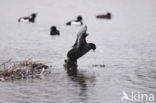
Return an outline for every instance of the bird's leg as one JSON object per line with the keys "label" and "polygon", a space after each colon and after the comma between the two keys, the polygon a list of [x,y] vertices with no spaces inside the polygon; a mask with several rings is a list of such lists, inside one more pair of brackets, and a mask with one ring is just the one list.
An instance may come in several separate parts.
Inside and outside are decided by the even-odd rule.
{"label": "bird's leg", "polygon": [[78,69],[77,68],[77,61],[69,60],[71,59],[66,59],[65,62],[64,67],[68,70]]}

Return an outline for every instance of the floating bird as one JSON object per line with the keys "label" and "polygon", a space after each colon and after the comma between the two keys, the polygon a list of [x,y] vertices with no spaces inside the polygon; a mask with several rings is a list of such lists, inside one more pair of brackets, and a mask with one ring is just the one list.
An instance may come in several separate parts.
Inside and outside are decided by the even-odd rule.
{"label": "floating bird", "polygon": [[87,26],[84,26],[77,35],[77,38],[75,44],[74,44],[72,49],[69,51],[68,50],[67,57],[69,59],[65,60],[66,66],[68,69],[71,68],[76,68],[77,66],[77,60],[91,50],[91,49],[94,50],[96,49],[96,45],[92,43],[87,43],[86,41],[86,37],[89,35],[85,32],[87,31]]}
{"label": "floating bird", "polygon": [[77,19],[78,20],[73,20],[66,23],[66,25],[70,26],[68,25],[74,25],[79,26],[83,25],[82,19],[83,20],[82,16],[78,16]]}
{"label": "floating bird", "polygon": [[60,35],[59,29],[58,31],[56,27],[57,26],[52,26],[50,31],[50,35]]}
{"label": "floating bird", "polygon": [[107,14],[103,15],[97,15],[96,18],[103,19],[111,19],[111,13],[108,12]]}
{"label": "floating bird", "polygon": [[30,16],[26,17],[22,17],[18,19],[18,22],[28,22],[35,23],[35,18],[37,17],[37,13],[32,13]]}

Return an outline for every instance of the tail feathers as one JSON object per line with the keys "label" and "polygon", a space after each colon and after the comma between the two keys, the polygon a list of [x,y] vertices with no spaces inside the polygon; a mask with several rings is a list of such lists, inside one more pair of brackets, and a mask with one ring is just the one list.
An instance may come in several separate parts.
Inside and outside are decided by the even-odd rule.
{"label": "tail feathers", "polygon": [[66,25],[71,25],[71,22],[67,22]]}
{"label": "tail feathers", "polygon": [[21,18],[20,19],[19,17],[18,22],[21,22]]}

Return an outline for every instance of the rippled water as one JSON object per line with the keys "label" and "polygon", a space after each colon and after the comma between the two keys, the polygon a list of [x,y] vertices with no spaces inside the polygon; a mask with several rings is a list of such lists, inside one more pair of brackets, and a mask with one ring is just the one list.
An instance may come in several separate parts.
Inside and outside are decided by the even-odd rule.
{"label": "rippled water", "polygon": [[[51,72],[53,72],[41,80],[37,79],[32,79],[12,81],[0,82],[0,103],[131,103],[131,101],[125,100],[121,101],[121,97],[123,96],[122,91],[128,92],[153,93],[156,97],[156,20],[156,0],[120,0],[116,1],[112,0],[76,0],[78,1],[70,0],[15,0],[0,0],[0,52],[0,61],[2,62],[11,58],[16,61],[23,60],[32,56],[36,60],[52,65]],[[78,71],[77,75],[69,75],[63,68],[64,59],[66,59],[66,53],[72,46],[76,38],[76,34],[80,29],[82,27],[68,27],[64,24],[69,20],[73,19],[78,15],[82,15],[84,19],[84,24],[88,25],[88,33],[90,34],[87,38],[87,42],[94,42],[97,46],[96,53],[90,52],[78,61]],[[26,23],[18,23],[17,21],[19,17],[28,15],[33,12],[38,12],[38,16],[36,20],[36,24]],[[49,34],[49,27],[55,24],[61,32],[60,36],[51,37]],[[106,13],[108,11],[112,13],[112,20],[99,20],[94,17],[98,14]],[[92,64],[105,64],[106,68],[92,67]]]}

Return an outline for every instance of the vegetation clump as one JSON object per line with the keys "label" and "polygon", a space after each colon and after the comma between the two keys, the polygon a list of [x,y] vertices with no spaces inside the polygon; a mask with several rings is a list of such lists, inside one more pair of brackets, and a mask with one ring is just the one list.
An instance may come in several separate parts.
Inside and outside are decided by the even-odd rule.
{"label": "vegetation clump", "polygon": [[33,60],[31,59],[25,60],[21,62],[17,63],[12,62],[11,59],[7,61],[1,64],[0,63],[0,67],[4,67],[0,69],[0,81],[2,81],[12,79],[17,79],[32,78],[43,78],[44,75],[48,73],[50,73],[50,71],[48,71],[48,66],[42,63],[38,62],[31,61]]}

